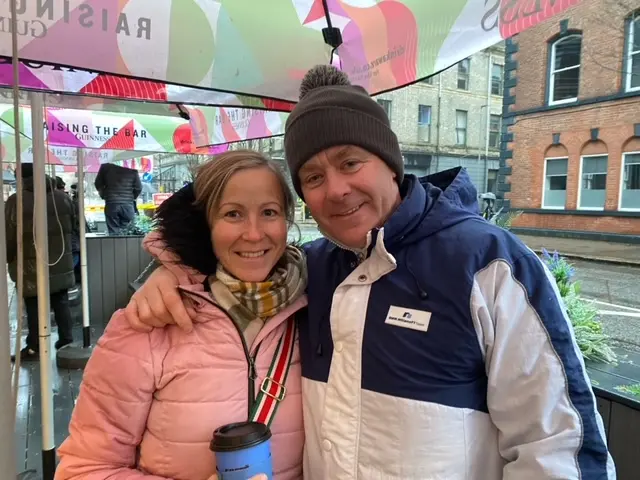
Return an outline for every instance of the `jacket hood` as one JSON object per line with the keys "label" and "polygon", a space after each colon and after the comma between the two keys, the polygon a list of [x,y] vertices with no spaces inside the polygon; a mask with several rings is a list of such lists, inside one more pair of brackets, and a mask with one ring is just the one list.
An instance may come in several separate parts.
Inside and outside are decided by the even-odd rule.
{"label": "jacket hood", "polygon": [[180,263],[197,271],[207,276],[214,274],[216,270],[216,260],[213,254],[213,245],[211,239],[211,232],[204,211],[195,204],[194,184],[190,183],[172,195],[159,206],[156,212],[157,229],[166,249],[175,255]]}
{"label": "jacket hood", "polygon": [[391,248],[414,243],[470,218],[477,218],[479,214],[477,191],[466,171],[461,166],[424,177],[419,178],[413,175],[405,175],[402,188],[404,194],[403,200],[398,208],[384,225],[384,237],[385,245]]}

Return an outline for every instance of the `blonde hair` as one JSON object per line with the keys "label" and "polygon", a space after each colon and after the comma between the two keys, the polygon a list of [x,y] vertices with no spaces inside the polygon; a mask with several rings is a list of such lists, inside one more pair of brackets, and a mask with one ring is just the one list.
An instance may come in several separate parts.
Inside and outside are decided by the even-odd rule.
{"label": "blonde hair", "polygon": [[203,208],[210,224],[212,223],[220,204],[225,187],[234,174],[241,171],[254,168],[267,168],[275,175],[281,188],[284,202],[284,213],[288,226],[293,225],[295,213],[295,201],[284,174],[280,166],[276,163],[257,151],[245,149],[230,151],[217,155],[199,167],[195,175],[194,188],[196,204]]}

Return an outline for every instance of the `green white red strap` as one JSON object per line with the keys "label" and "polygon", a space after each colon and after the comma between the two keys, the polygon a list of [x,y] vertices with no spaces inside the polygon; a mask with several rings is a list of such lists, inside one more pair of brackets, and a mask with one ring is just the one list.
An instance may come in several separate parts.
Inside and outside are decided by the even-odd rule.
{"label": "green white red strap", "polygon": [[292,316],[287,322],[286,329],[279,341],[266,377],[263,380],[252,411],[249,420],[262,423],[268,426],[270,426],[279,405],[286,395],[286,382],[294,350],[297,325]]}

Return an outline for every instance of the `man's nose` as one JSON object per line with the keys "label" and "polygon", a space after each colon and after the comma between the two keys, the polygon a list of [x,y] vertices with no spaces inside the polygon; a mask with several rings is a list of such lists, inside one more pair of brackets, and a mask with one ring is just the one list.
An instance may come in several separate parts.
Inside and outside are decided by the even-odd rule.
{"label": "man's nose", "polygon": [[326,177],[326,181],[327,195],[326,195],[329,200],[336,201],[340,201],[351,192],[351,188],[349,184],[348,180],[344,175],[338,174],[334,174]]}

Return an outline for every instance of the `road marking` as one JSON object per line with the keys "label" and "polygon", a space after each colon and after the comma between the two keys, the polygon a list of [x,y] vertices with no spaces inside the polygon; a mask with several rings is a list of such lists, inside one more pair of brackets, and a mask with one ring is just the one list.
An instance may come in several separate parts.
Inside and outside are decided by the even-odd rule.
{"label": "road marking", "polygon": [[640,318],[640,311],[639,313],[631,312],[609,311],[599,310],[598,313],[600,315],[622,316],[625,317]]}
{"label": "road marking", "polygon": [[611,307],[618,308],[631,311],[634,312],[639,312],[640,314],[640,308],[636,308],[622,305],[614,304],[597,300],[592,298],[582,297],[586,300],[592,303],[594,303]]}

